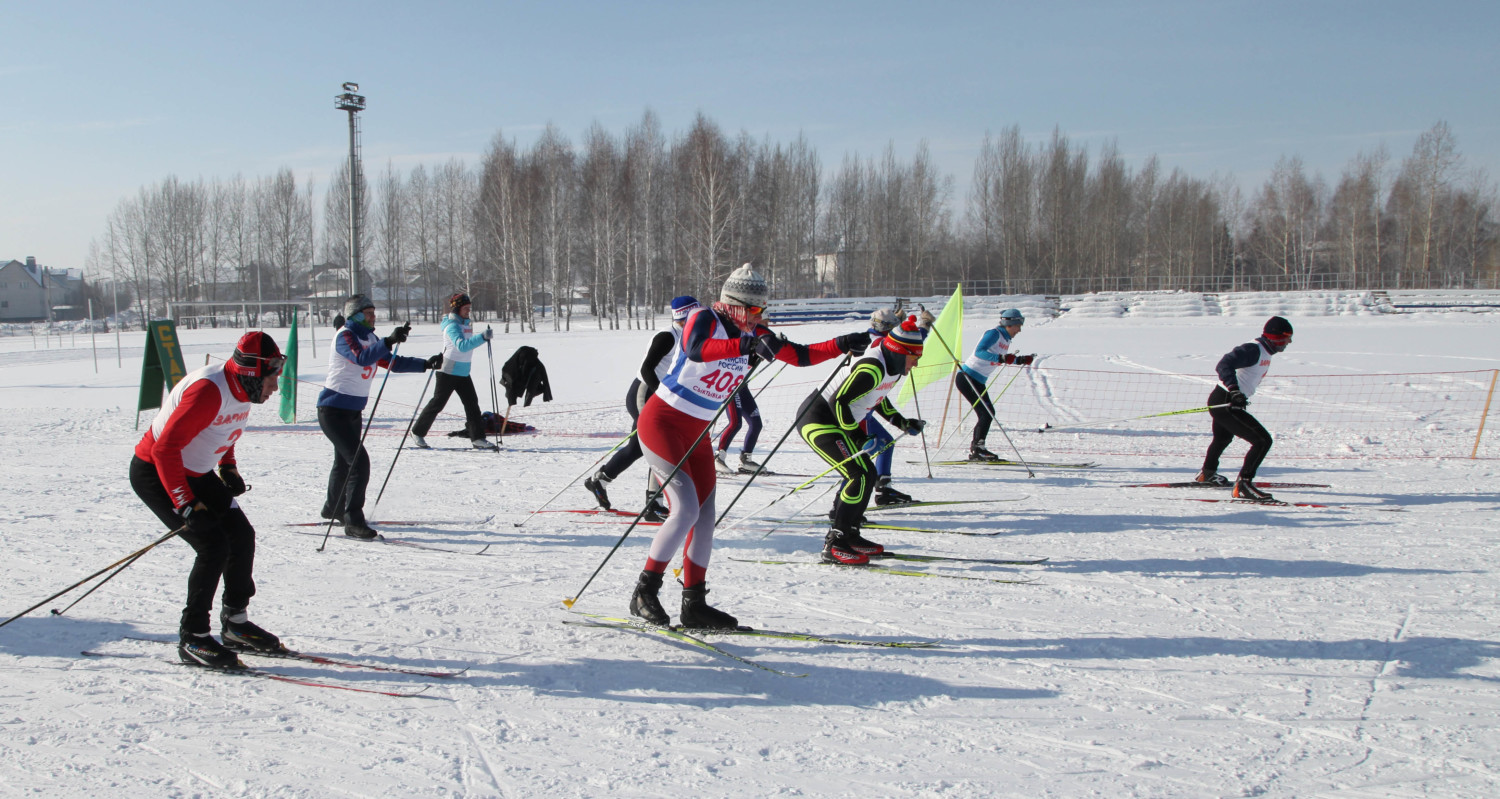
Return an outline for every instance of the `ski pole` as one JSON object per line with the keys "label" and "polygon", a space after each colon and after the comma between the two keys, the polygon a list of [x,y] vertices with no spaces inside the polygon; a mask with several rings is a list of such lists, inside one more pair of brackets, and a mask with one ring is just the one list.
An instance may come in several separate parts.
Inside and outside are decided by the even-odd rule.
{"label": "ski pole", "polygon": [[[933,475],[931,471],[930,454],[929,456],[927,441],[925,437],[925,422],[924,427],[920,432],[923,446],[924,459],[926,463],[928,479],[933,479]],[[920,408],[919,391],[914,388],[913,393],[914,406],[918,417],[921,420],[922,416]]]}
{"label": "ski pole", "polygon": [[[490,390],[492,405],[492,412],[498,416],[498,393],[494,363],[492,340],[486,341],[489,362]],[[499,441],[503,444],[503,435],[506,424],[505,417],[501,417],[498,426]],[[485,436],[488,441],[488,431]]]}
{"label": "ski pole", "polygon": [[[996,426],[1001,430],[1002,434],[1011,446],[1016,455],[1018,460],[1026,467],[1029,477],[1035,477],[1034,473],[1027,464],[1011,440],[1002,423],[992,415],[993,420]],[[934,328],[932,332],[937,335],[938,340],[944,349],[955,362],[957,362],[956,356],[946,342],[940,331]],[[981,386],[975,401],[971,405],[970,411],[977,410],[978,403],[984,400],[988,393],[989,385]],[[1009,387],[1020,374],[1019,368],[1013,375],[1011,379],[1002,390],[999,396],[1003,396]],[[966,411],[956,426],[957,430],[962,428],[963,421],[967,418],[968,412]],[[991,381],[995,378],[992,376]]]}
{"label": "ski pole", "polygon": [[764,391],[780,374],[789,365],[785,362],[782,362],[776,373],[772,374],[770,378],[766,380],[753,396],[757,399]]}
{"label": "ski pole", "polygon": [[1082,422],[1055,426],[1045,422],[1043,427],[1036,430],[1037,433],[1080,427],[1086,427],[1118,423],[1162,417],[1205,412],[1217,409],[1231,407],[1228,403],[1191,408],[1109,420]]}
{"label": "ski pole", "polygon": [[[647,500],[645,504],[622,535],[615,543],[589,578],[574,596],[563,600],[564,607],[572,607],[633,530],[637,527],[647,510],[665,492],[665,488],[681,470],[684,464],[708,434],[714,424],[732,401],[735,392],[731,390],[719,407],[714,416],[700,433],[671,471],[661,482],[660,486]],[[749,380],[760,365],[751,368],[745,379]]]}
{"label": "ski pole", "polygon": [[636,436],[638,431],[633,430],[604,453],[584,471],[570,481],[560,490],[521,521],[514,524],[513,527],[521,527],[531,518],[544,509],[591,471],[606,458],[628,442],[632,437]]}
{"label": "ski pole", "polygon": [[373,508],[378,508],[380,502],[387,484],[401,453],[404,449],[404,444],[414,425],[415,420],[422,407],[422,400],[425,396],[426,392],[432,381],[434,370],[428,370],[428,376],[419,397],[412,416],[408,423],[392,462],[383,481]]}
{"label": "ski pole", "polygon": [[782,494],[754,511],[747,514],[723,529],[727,531],[752,518],[762,513],[782,500],[797,492],[807,488],[820,479],[849,462],[863,455],[869,455],[872,459],[885,450],[894,446],[896,442],[908,435],[904,432],[878,449],[868,452],[861,450],[846,458],[830,466],[818,474]]}
{"label": "ski pole", "polygon": [[[804,412],[800,410],[792,424],[773,448],[762,461],[756,470],[737,493],[716,520],[716,525],[722,522],[732,508],[748,488],[762,472],[766,465],[794,430],[796,430]],[[817,393],[821,394],[838,374],[852,360],[852,355],[846,354],[819,389]]]}
{"label": "ski pole", "polygon": [[762,540],[769,538],[770,535],[777,531],[791,519],[796,517],[821,500],[824,496],[835,488],[838,487],[839,483],[832,483],[823,490],[814,496],[809,501],[789,515],[778,521],[762,536]]}
{"label": "ski pole", "polygon": [[173,530],[150,544],[112,563],[67,587],[36,604],[0,623],[0,628],[26,615],[59,597],[73,590],[104,573],[123,564],[127,565],[151,549],[186,530],[188,526],[184,525]]}
{"label": "ski pole", "polygon": [[[342,498],[347,490],[348,484],[354,473],[356,464],[371,426],[385,387],[393,370],[400,343],[399,341],[391,349],[391,358],[374,403],[370,406],[370,413],[353,456],[338,496]],[[335,519],[330,518],[325,533],[325,537],[316,552],[324,552]],[[345,507],[346,516],[349,510]],[[336,448],[336,457],[339,457]]]}

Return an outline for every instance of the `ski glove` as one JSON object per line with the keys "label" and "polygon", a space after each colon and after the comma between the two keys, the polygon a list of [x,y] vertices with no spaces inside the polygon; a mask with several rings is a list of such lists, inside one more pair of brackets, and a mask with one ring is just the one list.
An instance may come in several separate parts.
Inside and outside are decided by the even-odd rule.
{"label": "ski glove", "polygon": [[757,336],[749,334],[742,334],[740,338],[740,351],[741,355],[757,356],[766,361],[774,360],[777,354],[786,342],[771,332],[766,332]]}
{"label": "ski glove", "polygon": [[429,370],[437,369],[441,367],[443,362],[443,355],[440,353],[426,359],[424,363],[425,368]]}
{"label": "ski glove", "polygon": [[858,357],[864,354],[870,343],[869,333],[861,331],[836,337],[834,341],[842,352]]}
{"label": "ski glove", "polygon": [[1017,356],[1008,353],[1001,357],[1001,362],[1008,365],[1015,364],[1017,361]]}
{"label": "ski glove", "polygon": [[493,331],[491,327],[487,326],[483,334],[483,339],[487,342],[491,341],[493,337]]}
{"label": "ski glove", "polygon": [[228,489],[231,496],[237,497],[244,494],[249,488],[235,466],[226,464],[220,467],[219,474],[222,481]]}
{"label": "ski glove", "polygon": [[919,419],[905,419],[904,432],[910,435],[919,435],[925,429],[926,421]]}
{"label": "ski glove", "polygon": [[919,313],[917,325],[921,329],[930,329],[936,320],[932,313],[924,309]]}
{"label": "ski glove", "polygon": [[1245,409],[1249,403],[1247,396],[1237,388],[1229,391],[1228,401],[1229,406],[1233,409]]}
{"label": "ski glove", "polygon": [[394,329],[391,334],[383,340],[388,349],[394,349],[394,345],[406,342],[410,331],[410,322]]}
{"label": "ski glove", "polygon": [[201,500],[185,506],[177,510],[189,532],[202,533],[217,527],[217,518],[207,507]]}
{"label": "ski glove", "polygon": [[1025,355],[1017,356],[1014,361],[1015,365],[1026,366],[1030,365],[1034,362],[1035,356],[1034,354],[1027,354]]}

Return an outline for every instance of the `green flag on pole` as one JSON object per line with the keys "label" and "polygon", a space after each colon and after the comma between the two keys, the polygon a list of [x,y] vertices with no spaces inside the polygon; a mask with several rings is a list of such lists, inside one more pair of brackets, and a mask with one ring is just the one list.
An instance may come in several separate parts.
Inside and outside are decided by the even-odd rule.
{"label": "green flag on pole", "polygon": [[[933,325],[933,333],[924,347],[923,353],[912,373],[902,386],[897,399],[898,404],[907,402],[915,392],[925,386],[949,376],[956,365],[954,356],[962,353],[961,335],[963,320],[963,298],[960,284],[945,305]],[[939,334],[946,343],[946,348],[936,339]]]}
{"label": "green flag on pole", "polygon": [[291,326],[283,353],[287,359],[280,377],[278,389],[281,395],[279,414],[284,423],[292,424],[296,422],[298,359],[297,334],[297,309],[293,308],[292,313]]}

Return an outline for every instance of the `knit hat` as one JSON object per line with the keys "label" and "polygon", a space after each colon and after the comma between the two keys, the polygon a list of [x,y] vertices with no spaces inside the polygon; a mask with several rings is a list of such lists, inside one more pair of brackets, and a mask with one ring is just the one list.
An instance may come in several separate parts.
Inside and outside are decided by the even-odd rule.
{"label": "knit hat", "polygon": [[701,307],[697,300],[693,297],[688,295],[683,295],[673,299],[670,305],[674,322],[680,322],[685,321],[690,314]]}
{"label": "knit hat", "polygon": [[243,335],[237,344],[233,355],[225,364],[226,373],[239,382],[251,402],[262,403],[273,393],[265,390],[268,379],[273,387],[283,368],[286,360],[275,341],[265,332],[253,331]]}
{"label": "knit hat", "polygon": [[362,312],[365,308],[374,308],[375,304],[368,296],[361,294],[354,294],[348,298],[344,304],[343,310],[343,314],[346,319],[351,319]]}
{"label": "knit hat", "polygon": [[1279,351],[1291,343],[1293,335],[1293,328],[1290,322],[1281,316],[1273,316],[1264,324],[1262,336]]}
{"label": "knit hat", "polygon": [[472,304],[471,298],[466,293],[460,292],[454,294],[450,297],[448,305],[450,312],[457,312],[463,306]]}
{"label": "knit hat", "polygon": [[886,334],[882,342],[883,347],[896,353],[921,356],[924,343],[928,330],[918,327],[916,316],[909,316],[906,320]]}
{"label": "knit hat", "polygon": [[870,319],[871,328],[878,333],[883,334],[887,333],[898,325],[900,321],[900,317],[894,310],[887,308],[881,308],[872,313]]}
{"label": "knit hat", "polygon": [[727,305],[765,308],[769,300],[770,290],[763,276],[746,263],[734,271],[725,282],[721,291],[719,302]]}
{"label": "knit hat", "polygon": [[1025,317],[1019,309],[1013,308],[1003,310],[1000,314],[1000,321],[1002,326],[1023,325],[1025,321]]}

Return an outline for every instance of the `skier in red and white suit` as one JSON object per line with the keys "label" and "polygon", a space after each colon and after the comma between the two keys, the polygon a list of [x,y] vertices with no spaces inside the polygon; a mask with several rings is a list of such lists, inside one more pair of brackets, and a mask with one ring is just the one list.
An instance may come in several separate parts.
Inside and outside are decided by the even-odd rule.
{"label": "skier in red and white suit", "polygon": [[[246,608],[255,591],[253,572],[256,533],[235,499],[249,488],[237,470],[234,446],[244,431],[252,405],[266,402],[272,395],[286,359],[270,336],[258,331],[244,334],[229,361],[207,365],[184,376],[175,386],[136,447],[130,467],[130,481],[135,492],[169,529],[182,529],[180,535],[197,553],[189,578],[187,601],[180,620],[179,658],[185,663],[224,668],[239,667],[238,657],[228,647],[244,650],[281,651],[280,640],[248,620]],[[210,607],[222,575],[224,587],[221,615],[222,646],[210,633]]]}
{"label": "skier in red and white suit", "polygon": [[680,546],[683,550],[681,625],[694,628],[733,628],[739,623],[733,616],[706,605],[705,575],[711,551],[715,517],[716,477],[711,445],[703,433],[720,408],[745,379],[750,369],[748,355],[754,351],[768,362],[773,359],[797,366],[810,366],[846,353],[863,354],[870,340],[863,331],[811,345],[795,344],[773,334],[761,321],[770,293],[764,278],[747,264],[732,272],[713,308],[697,310],[688,319],[671,367],[641,411],[638,423],[638,435],[646,460],[659,479],[665,479],[680,460],[683,466],[664,487],[672,513],[656,534],[630,604],[630,612],[654,624],[671,624],[657,597],[666,568]]}

